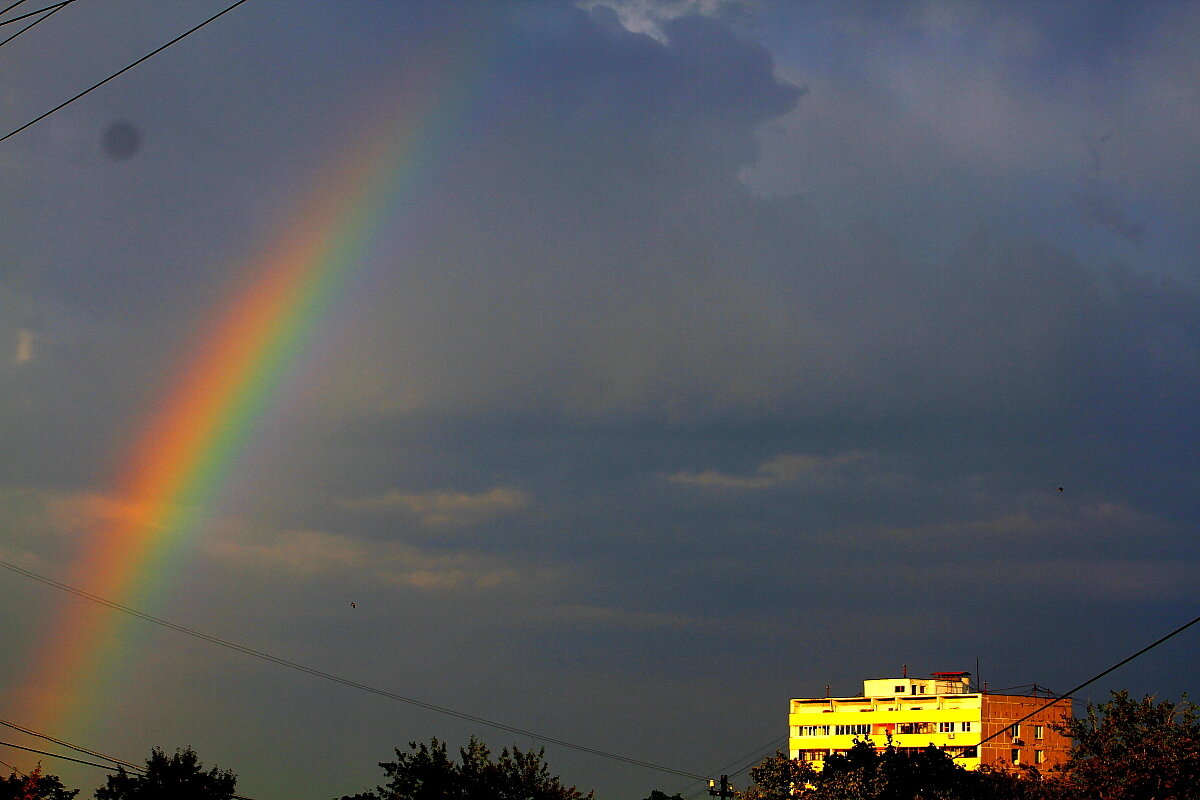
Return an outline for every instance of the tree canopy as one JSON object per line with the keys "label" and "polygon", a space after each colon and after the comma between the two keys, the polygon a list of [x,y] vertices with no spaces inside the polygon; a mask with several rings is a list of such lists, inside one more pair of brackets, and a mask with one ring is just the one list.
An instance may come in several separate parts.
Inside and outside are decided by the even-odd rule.
{"label": "tree canopy", "polygon": [[890,745],[878,750],[873,743],[859,740],[849,751],[830,756],[819,773],[805,763],[789,759],[780,752],[765,760],[749,771],[754,785],[739,796],[744,800],[1060,800],[1068,800],[1057,785],[1051,786],[1032,771],[1020,773],[984,769],[968,771],[945,752],[932,745],[910,756]]}
{"label": "tree canopy", "polygon": [[19,776],[14,772],[8,777],[0,780],[0,800],[72,800],[79,793],[78,789],[66,789],[57,776],[42,773],[40,765],[28,774]]}
{"label": "tree canopy", "polygon": [[143,774],[131,774],[120,768],[117,775],[110,775],[105,785],[97,789],[94,796],[98,800],[232,800],[237,779],[233,772],[219,770],[216,766],[205,772],[193,748],[189,747],[169,757],[160,749],[154,747]]}
{"label": "tree canopy", "polygon": [[1200,797],[1200,716],[1196,705],[1185,699],[1178,704],[1148,696],[1136,701],[1125,691],[1119,691],[1106,703],[1088,706],[1086,716],[1065,721],[1060,730],[1073,738],[1073,746],[1063,770],[1067,783],[1084,797],[1100,800],[1193,800]]}
{"label": "tree canopy", "polygon": [[429,745],[409,742],[409,753],[396,749],[396,761],[379,763],[389,781],[372,791],[344,797],[340,800],[503,800],[584,800],[593,796],[581,794],[575,787],[564,786],[558,777],[550,774],[548,765],[543,761],[544,751],[522,751],[514,746],[511,751],[505,748],[495,762],[485,744],[472,737],[466,747],[459,749],[460,763],[450,759],[445,743],[434,738]]}

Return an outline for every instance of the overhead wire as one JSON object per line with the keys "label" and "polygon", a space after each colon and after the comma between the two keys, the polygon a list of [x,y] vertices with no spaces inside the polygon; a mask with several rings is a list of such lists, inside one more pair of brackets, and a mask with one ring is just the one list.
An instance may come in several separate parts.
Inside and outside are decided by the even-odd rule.
{"label": "overhead wire", "polygon": [[9,19],[0,20],[0,26],[9,24],[50,11],[57,10],[76,1],[74,0],[64,0],[55,4],[38,10],[13,17]]}
{"label": "overhead wire", "polygon": [[115,765],[121,765],[141,772],[142,767],[136,764],[113,757],[100,752],[81,747],[49,735],[34,730],[0,718],[0,724],[26,734],[49,741],[87,755],[111,761]]}
{"label": "overhead wire", "polygon": [[115,610],[240,653],[352,688],[449,716],[522,736],[526,736],[588,754],[687,778],[705,780],[707,776],[595,748],[453,709],[393,692],[329,673],[160,618],[101,597],[0,559],[0,567]]}
{"label": "overhead wire", "polygon": [[975,751],[985,743],[1000,736],[1006,731],[1065,699],[1070,699],[1075,693],[1177,635],[1193,625],[1200,621],[1200,615],[1187,622],[1150,644],[1055,698],[1022,717],[1013,721],[1006,727],[984,738],[977,744],[964,749],[953,757],[958,758],[963,757],[969,752]]}
{"label": "overhead wire", "polygon": [[17,0],[4,9],[0,11],[0,16],[7,13],[13,9],[23,4],[27,0]]}
{"label": "overhead wire", "polygon": [[[25,751],[82,764],[101,768],[111,772],[112,765],[96,763],[68,756],[12,743],[0,741],[0,746],[6,746]],[[147,773],[147,768],[124,761],[100,754],[96,754],[92,751],[62,742],[52,737],[5,723],[36,736],[56,742],[81,752],[94,754],[116,762],[120,768],[128,767],[139,773]],[[235,794],[230,796],[235,800],[254,800],[254,798],[242,795]]]}
{"label": "overhead wire", "polygon": [[10,36],[0,42],[0,47],[4,46],[25,32],[48,19],[66,7],[66,3],[59,5],[37,19],[31,22]]}
{"label": "overhead wire", "polygon": [[0,137],[0,142],[4,141],[37,123],[154,56],[191,34],[197,31],[246,2],[248,0],[237,0],[213,16],[212,16],[112,74],[95,84],[6,134]]}
{"label": "overhead wire", "polygon": [[[713,774],[734,776],[751,767],[759,760],[759,754],[766,750],[772,749],[789,737],[785,735],[781,737],[777,737],[766,744],[758,747],[735,759],[718,770]],[[695,780],[677,792],[681,795],[689,790],[696,784]],[[748,763],[733,772],[728,771],[733,766],[747,760],[750,759]],[[692,798],[699,797],[705,792],[704,788],[692,794]]]}
{"label": "overhead wire", "polygon": [[0,746],[10,747],[16,749],[39,754],[77,763],[101,768],[108,770],[112,770],[112,765],[108,764],[101,764],[55,753],[8,742],[0,741]]}

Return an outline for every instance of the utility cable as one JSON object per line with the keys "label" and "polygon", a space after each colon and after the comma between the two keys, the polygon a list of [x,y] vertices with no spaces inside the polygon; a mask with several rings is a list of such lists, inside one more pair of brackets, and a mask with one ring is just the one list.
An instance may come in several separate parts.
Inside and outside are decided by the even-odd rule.
{"label": "utility cable", "polygon": [[13,765],[10,764],[0,759],[0,766],[7,768],[15,775],[19,774],[24,777],[27,777],[27,774]]}
{"label": "utility cable", "polygon": [[27,0],[17,0],[3,10],[0,10],[0,16],[7,13],[18,6],[25,2]]}
{"label": "utility cable", "polygon": [[[722,767],[713,774],[734,776],[754,765],[758,759],[758,755],[765,750],[772,749],[789,738],[787,734],[754,749],[742,756],[735,759],[728,764]],[[747,758],[752,760],[733,772],[729,772],[730,768],[746,760]],[[681,795],[692,788],[697,781],[693,781],[677,793]],[[691,796],[693,798],[701,796],[706,790],[702,789]]]}
{"label": "utility cable", "polygon": [[54,8],[43,16],[33,21],[10,36],[0,42],[0,47],[2,47],[33,27],[48,19],[66,6],[65,2]]}
{"label": "utility cable", "polygon": [[[1175,636],[1200,621],[1199,615],[1154,642],[1069,690],[1063,694],[1022,717],[1010,723],[1008,727],[1002,729],[983,739],[976,745],[957,754],[954,758],[964,757],[971,750],[982,747],[983,744],[1001,735],[1006,731],[1064,699],[1068,699],[1077,692]],[[982,750],[978,751],[982,755]]]}
{"label": "utility cable", "polygon": [[41,733],[9,721],[0,719],[0,724],[26,734],[49,741],[87,755],[111,761],[116,765],[124,766],[134,770],[143,771],[142,766],[95,751],[75,745],[47,734]]}
{"label": "utility cable", "polygon": [[[773,749],[787,740],[790,736],[786,735],[780,737],[735,761],[720,770],[720,774],[726,774],[732,777],[739,774],[744,771],[750,769],[758,760],[758,754],[765,750]],[[731,772],[728,771],[733,765],[746,759],[750,759],[746,764]]]}
{"label": "utility cable", "polygon": [[1,142],[28,128],[98,88],[145,61],[244,3],[247,0],[237,0],[221,11],[133,62],[92,86],[80,92],[73,97],[6,134],[0,137]]}
{"label": "utility cable", "polygon": [[5,20],[0,20],[0,26],[9,24],[49,11],[57,10],[76,1],[74,0],[62,0],[62,2],[32,12],[28,12]]}
{"label": "utility cable", "polygon": [[234,651],[352,688],[499,730],[530,737],[585,753],[691,779],[706,780],[705,776],[594,748],[452,709],[351,680],[180,625],[98,596],[23,568],[9,562],[0,560],[1,567],[115,610]]}
{"label": "utility cable", "polygon": [[77,759],[72,757],[7,742],[0,741],[0,746],[6,746],[25,751],[39,754],[86,765],[100,768],[111,771],[112,765],[99,763]]}
{"label": "utility cable", "polygon": [[[111,772],[113,766],[83,760],[63,755],[11,743],[0,741],[0,745],[48,756],[81,764],[101,768]],[[121,766],[129,766],[141,773],[146,773],[146,768],[133,765],[128,762],[118,761]],[[254,798],[235,794],[231,796],[235,800],[254,800]],[[50,737],[40,734],[34,734],[55,741]],[[91,752],[84,749],[83,752]],[[100,756],[104,758],[110,757]]]}

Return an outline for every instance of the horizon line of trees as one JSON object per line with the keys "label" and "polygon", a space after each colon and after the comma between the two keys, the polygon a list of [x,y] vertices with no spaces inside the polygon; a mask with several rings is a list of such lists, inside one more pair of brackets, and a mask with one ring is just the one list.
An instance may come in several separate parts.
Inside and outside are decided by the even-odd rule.
{"label": "horizon line of trees", "polygon": [[[1119,690],[1106,703],[1088,705],[1084,717],[1065,719],[1057,728],[1073,740],[1066,764],[1044,773],[1031,766],[969,770],[932,745],[911,756],[890,745],[880,750],[868,741],[858,741],[847,753],[830,755],[820,772],[779,752],[750,769],[751,786],[735,795],[738,800],[1200,800],[1200,708],[1185,697],[1178,704],[1148,695],[1138,700]],[[503,749],[496,758],[482,741],[472,737],[453,759],[446,743],[435,738],[428,744],[411,742],[407,751],[395,749],[395,761],[380,762],[386,783],[336,800],[594,800],[594,795],[565,784],[544,761],[544,750]],[[93,792],[94,800],[235,800],[236,773],[215,767],[205,770],[193,748],[188,747],[168,756],[159,748],[154,748],[143,772],[128,772],[121,767]],[[0,778],[0,800],[75,800],[81,790],[66,788],[57,776],[43,772],[40,765],[30,773]],[[685,800],[681,794],[668,795],[657,789],[641,800]]]}

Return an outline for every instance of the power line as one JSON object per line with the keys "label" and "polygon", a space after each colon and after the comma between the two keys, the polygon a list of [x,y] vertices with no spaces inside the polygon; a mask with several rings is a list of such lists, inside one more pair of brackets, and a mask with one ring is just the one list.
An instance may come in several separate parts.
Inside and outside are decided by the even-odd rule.
{"label": "power line", "polygon": [[[758,754],[765,750],[774,749],[777,745],[785,741],[789,738],[787,734],[777,738],[770,743],[765,745],[722,768],[718,772],[722,774],[728,774],[731,778],[752,767],[758,759]],[[728,770],[735,764],[746,759],[750,759],[744,765],[733,771]]]}
{"label": "power line", "polygon": [[0,766],[7,768],[14,774],[18,774],[22,776],[26,776],[26,773],[14,766],[0,759]]}
{"label": "power line", "polygon": [[[744,755],[735,759],[715,772],[714,774],[725,774],[731,777],[735,776],[753,765],[758,759],[758,754],[766,750],[774,748],[789,737],[786,735],[776,738],[764,745],[757,747]],[[751,759],[748,763],[733,772],[729,772],[730,768],[746,760]],[[692,788],[697,782],[693,781],[677,793],[682,794]],[[706,790],[702,789],[692,795],[692,798],[701,796]]]}
{"label": "power line", "polygon": [[64,3],[55,7],[43,16],[31,22],[7,38],[0,42],[0,47],[2,47],[33,27],[48,19],[58,12],[65,8],[66,4]]}
{"label": "power line", "polygon": [[49,735],[41,733],[9,721],[0,719],[0,724],[26,734],[46,740],[84,754],[110,761],[114,764],[128,767],[134,770],[143,771],[143,768],[136,764],[126,761],[95,751],[72,744]]}
{"label": "power line", "polygon": [[27,0],[17,0],[6,8],[0,11],[0,16],[7,13],[18,6],[25,2]]}
{"label": "power line", "polygon": [[0,20],[0,26],[10,24],[21,20],[30,17],[47,12],[57,10],[76,1],[74,0],[62,0],[62,2],[31,12],[26,13],[6,20]]}
{"label": "power line", "polygon": [[[0,719],[0,724],[29,735],[44,739],[82,753],[111,761],[120,768],[125,767],[140,773],[146,773],[148,768],[92,750],[78,746],[52,736],[16,724],[5,720]],[[236,794],[232,796],[236,800],[252,800],[254,799]],[[32,750],[34,752],[43,752],[15,745],[8,745],[22,749]],[[54,757],[63,758],[67,757],[50,753],[45,753]],[[78,761],[82,763],[95,766],[102,766],[90,762]],[[111,765],[104,768],[111,770]]]}
{"label": "power line", "polygon": [[[980,747],[985,743],[1001,735],[1013,725],[1017,725],[1064,699],[1068,699],[1077,692],[1175,636],[1200,621],[1200,616],[1197,617],[1175,629],[1144,648],[1127,657],[1075,687],[1017,720],[1013,721],[1010,725],[983,739],[970,749]],[[965,749],[954,757],[963,757],[969,750]]]}
{"label": "power line", "polygon": [[594,748],[452,709],[351,680],[180,625],[98,596],[23,568],[0,559],[0,567],[121,612],[240,653],[349,687],[453,717],[524,736],[530,737],[592,755],[683,777],[704,780],[705,776]]}
{"label": "power line", "polygon": [[133,62],[92,86],[19,127],[0,137],[1,142],[28,128],[103,85],[150,58],[244,3],[247,0],[237,0],[221,11]]}
{"label": "power line", "polygon": [[6,742],[0,741],[0,746],[6,746],[25,751],[39,754],[90,766],[96,767],[111,771],[112,765],[96,763],[46,751]]}
{"label": "power line", "polygon": [[[112,766],[83,760],[63,755],[11,743],[0,741],[0,745],[35,753],[90,766],[101,768],[111,772]],[[103,758],[108,758],[118,763],[121,767],[128,766],[140,773],[146,773],[146,767],[141,767],[106,756],[99,755]],[[44,734],[35,733],[31,731],[26,731],[36,736],[58,742],[60,741]],[[254,800],[254,798],[235,794],[231,796],[235,800]],[[91,753],[91,751],[61,742],[69,748],[79,750],[86,753]]]}

